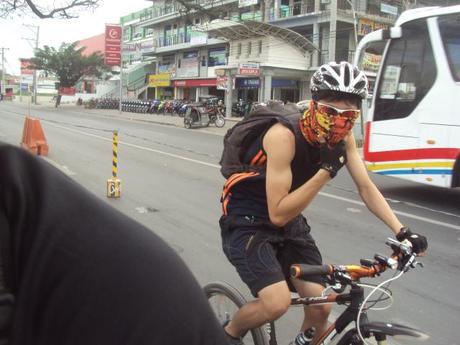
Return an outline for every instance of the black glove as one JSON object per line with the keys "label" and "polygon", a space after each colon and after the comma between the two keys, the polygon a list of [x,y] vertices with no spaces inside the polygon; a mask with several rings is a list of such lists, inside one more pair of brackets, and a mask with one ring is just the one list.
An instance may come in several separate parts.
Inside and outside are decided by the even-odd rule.
{"label": "black glove", "polygon": [[427,242],[427,238],[425,236],[415,233],[411,232],[411,230],[407,227],[403,227],[400,231],[396,236],[397,240],[401,242],[405,240],[408,240],[412,245],[412,251],[418,254],[426,251],[428,246]]}
{"label": "black glove", "polygon": [[334,178],[339,170],[347,163],[347,157],[346,153],[345,142],[342,140],[333,147],[331,147],[326,143],[320,144],[320,153],[321,169],[327,170],[329,173],[331,178]]}

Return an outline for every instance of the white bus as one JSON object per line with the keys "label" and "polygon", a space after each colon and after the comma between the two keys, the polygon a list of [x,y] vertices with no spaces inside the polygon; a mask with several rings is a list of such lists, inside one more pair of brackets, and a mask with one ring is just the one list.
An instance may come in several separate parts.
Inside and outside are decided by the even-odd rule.
{"label": "white bus", "polygon": [[367,115],[365,126],[363,153],[367,167],[372,172],[441,187],[460,187],[460,6],[420,8],[403,12],[392,28],[373,32],[364,37],[357,48],[355,63],[359,65],[365,54],[366,46],[381,41],[386,41],[384,50],[376,78],[372,101],[364,111]]}

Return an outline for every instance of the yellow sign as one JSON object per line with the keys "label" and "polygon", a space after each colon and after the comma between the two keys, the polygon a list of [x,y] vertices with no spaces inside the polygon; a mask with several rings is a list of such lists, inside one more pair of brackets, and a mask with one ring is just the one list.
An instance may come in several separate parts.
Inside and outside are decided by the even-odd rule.
{"label": "yellow sign", "polygon": [[153,74],[149,75],[149,87],[169,87],[170,85],[170,79],[171,77],[169,73],[161,73],[159,74]]}
{"label": "yellow sign", "polygon": [[367,71],[373,72],[377,72],[381,61],[382,56],[365,52],[363,58],[362,64],[362,68]]}
{"label": "yellow sign", "polygon": [[381,29],[387,29],[388,25],[383,23],[375,22],[371,20],[363,18],[361,18],[360,20],[359,18],[358,29],[358,33],[361,37],[373,31],[375,31]]}

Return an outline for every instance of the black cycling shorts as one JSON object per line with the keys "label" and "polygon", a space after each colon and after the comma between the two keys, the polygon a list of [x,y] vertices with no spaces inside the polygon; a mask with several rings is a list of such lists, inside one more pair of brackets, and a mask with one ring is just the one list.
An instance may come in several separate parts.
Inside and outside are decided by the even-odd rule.
{"label": "black cycling shorts", "polygon": [[[286,280],[291,291],[295,291],[290,279],[290,265],[297,263],[317,265],[322,265],[322,257],[310,233],[310,228],[305,218],[301,215],[293,219],[283,228],[276,227],[265,219],[259,219],[249,216],[230,216],[221,216],[220,222],[223,250],[228,259],[235,267],[242,280],[248,285],[252,293],[256,298],[259,291],[268,286],[281,281]],[[309,281],[325,285],[324,276],[312,276]]]}

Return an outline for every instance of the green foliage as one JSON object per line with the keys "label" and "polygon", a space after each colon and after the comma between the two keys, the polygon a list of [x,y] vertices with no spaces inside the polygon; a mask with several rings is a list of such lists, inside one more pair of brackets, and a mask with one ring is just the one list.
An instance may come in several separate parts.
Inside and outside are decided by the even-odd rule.
{"label": "green foliage", "polygon": [[104,64],[104,55],[98,52],[87,56],[82,55],[85,47],[77,48],[78,41],[70,44],[63,42],[57,51],[54,47],[45,46],[39,49],[35,53],[35,57],[31,59],[31,64],[33,68],[53,74],[58,77],[61,87],[72,87],[84,77],[93,77],[100,78],[111,69]]}

